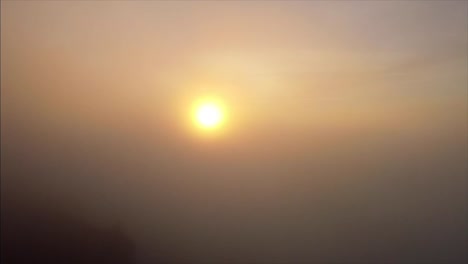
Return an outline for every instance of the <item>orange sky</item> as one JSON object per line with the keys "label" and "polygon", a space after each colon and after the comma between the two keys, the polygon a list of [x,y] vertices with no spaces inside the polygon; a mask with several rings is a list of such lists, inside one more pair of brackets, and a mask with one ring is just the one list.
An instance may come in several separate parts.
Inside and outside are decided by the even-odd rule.
{"label": "orange sky", "polygon": [[[151,259],[152,248],[162,232],[194,258],[236,256],[243,259],[268,263],[301,259],[308,263],[324,263],[366,259],[370,263],[426,263],[432,259],[461,264],[467,240],[459,230],[466,226],[466,171],[468,120],[468,22],[467,1],[88,1],[1,1],[1,52],[2,192],[12,196],[48,194],[64,201],[76,199],[87,207],[92,217],[122,220],[140,243],[142,254]],[[227,110],[226,126],[213,141],[200,137],[191,123],[191,105],[206,94],[221,98]]]}

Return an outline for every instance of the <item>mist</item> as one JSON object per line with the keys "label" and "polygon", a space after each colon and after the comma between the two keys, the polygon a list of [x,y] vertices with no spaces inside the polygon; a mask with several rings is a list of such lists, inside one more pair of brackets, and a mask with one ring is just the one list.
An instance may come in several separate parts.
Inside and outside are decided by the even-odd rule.
{"label": "mist", "polygon": [[[45,222],[45,234],[65,232],[59,239],[45,236],[37,241],[77,241],[73,232],[66,232],[48,218],[60,210],[76,220],[63,220],[64,230],[115,230],[107,231],[81,231],[89,237],[85,241],[114,241],[116,249],[89,254],[91,259],[77,263],[467,263],[468,225],[468,4],[464,1],[386,2],[1,2],[1,203],[2,203],[2,253],[12,257],[1,263],[32,263],[18,257],[20,233],[27,242],[34,233],[25,227]],[[187,115],[190,103],[206,93],[213,93],[224,99],[229,109],[225,128],[216,137],[201,137]],[[124,254],[114,258],[96,259],[94,254]],[[81,241],[71,243],[83,253]]]}

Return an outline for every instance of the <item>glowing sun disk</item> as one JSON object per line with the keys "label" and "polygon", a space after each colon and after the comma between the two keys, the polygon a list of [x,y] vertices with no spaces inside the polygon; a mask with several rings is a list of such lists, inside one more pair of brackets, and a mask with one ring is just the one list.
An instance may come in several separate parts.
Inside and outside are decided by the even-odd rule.
{"label": "glowing sun disk", "polygon": [[201,104],[196,108],[195,115],[196,122],[203,128],[213,128],[217,127],[222,123],[223,119],[223,112],[220,106],[213,102],[206,102]]}

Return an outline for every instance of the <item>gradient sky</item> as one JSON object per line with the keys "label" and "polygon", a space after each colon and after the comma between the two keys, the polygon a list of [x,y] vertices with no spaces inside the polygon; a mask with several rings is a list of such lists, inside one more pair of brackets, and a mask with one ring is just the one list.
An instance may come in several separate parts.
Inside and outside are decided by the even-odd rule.
{"label": "gradient sky", "polygon": [[[184,1],[1,1],[2,198],[25,200],[29,199],[80,204],[90,218],[123,223],[137,243],[142,263],[151,263],[157,245],[200,262],[227,259],[243,262],[288,263],[364,262],[369,263],[466,263],[468,143],[468,1]],[[221,97],[229,110],[226,126],[216,138],[206,139],[198,135],[187,114],[191,103],[206,94]]]}

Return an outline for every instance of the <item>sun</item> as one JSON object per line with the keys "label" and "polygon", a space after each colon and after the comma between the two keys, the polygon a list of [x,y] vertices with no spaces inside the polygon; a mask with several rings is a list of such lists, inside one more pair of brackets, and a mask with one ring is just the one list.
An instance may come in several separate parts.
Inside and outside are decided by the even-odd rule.
{"label": "sun", "polygon": [[216,102],[212,101],[204,101],[196,106],[194,114],[195,120],[199,127],[206,129],[213,129],[219,127],[223,123],[224,119],[224,113],[222,108],[220,104]]}

